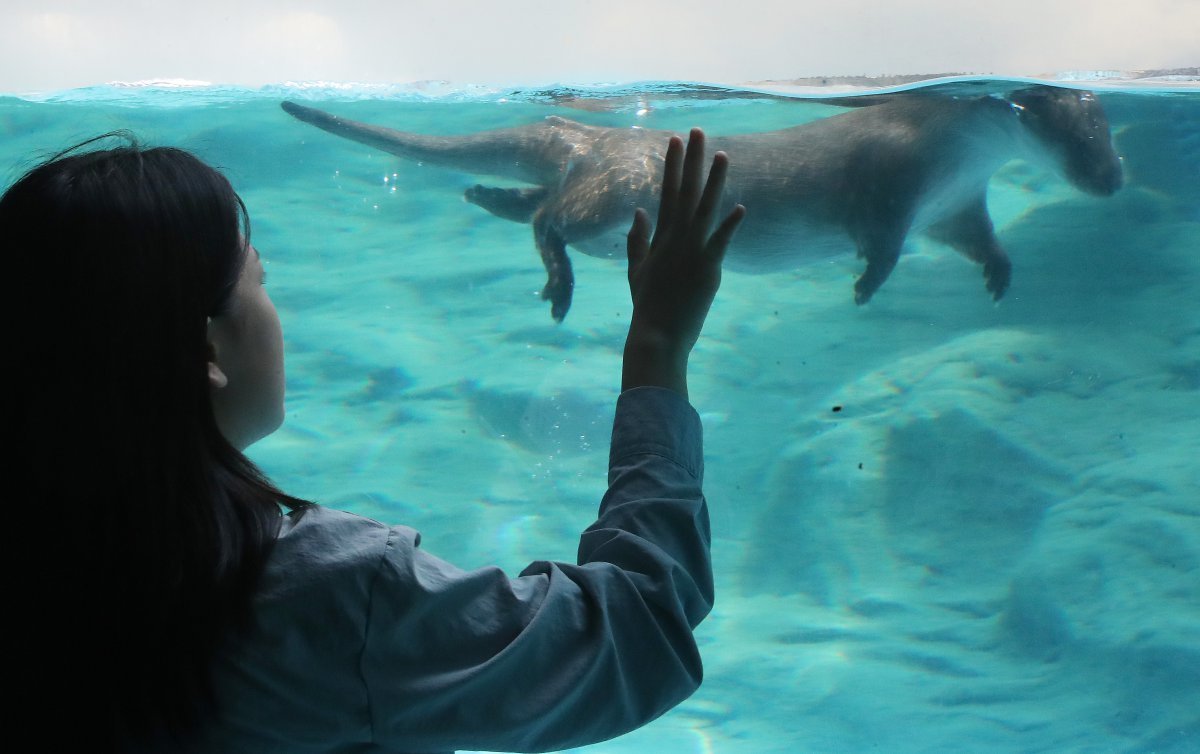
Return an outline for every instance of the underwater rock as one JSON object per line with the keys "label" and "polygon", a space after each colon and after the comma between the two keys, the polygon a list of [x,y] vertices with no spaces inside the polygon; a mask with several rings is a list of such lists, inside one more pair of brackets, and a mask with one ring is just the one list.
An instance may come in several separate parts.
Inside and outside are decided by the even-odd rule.
{"label": "underwater rock", "polygon": [[803,424],[795,431],[801,438],[777,460],[767,487],[773,494],[749,535],[752,546],[745,557],[743,589],[748,593],[806,594],[816,601],[854,603],[867,596],[919,588],[944,588],[950,595],[959,590],[1000,598],[1035,535],[1044,511],[1067,495],[1067,477],[1040,449],[1009,433],[1003,420],[1024,397],[1024,385],[1038,381],[1054,347],[1049,339],[1016,331],[995,330],[972,334],[886,365],[837,391],[824,402],[843,409]]}
{"label": "underwater rock", "polygon": [[1196,702],[1200,697],[1200,549],[1200,510],[1181,504],[1164,491],[1145,489],[1140,505],[1132,505],[1104,490],[1112,485],[1093,480],[1089,487],[1051,511],[1019,567],[996,628],[1001,645],[1028,657],[1057,663],[1060,671],[1088,685],[1099,712],[1115,732],[1131,736],[1165,735],[1195,721]]}

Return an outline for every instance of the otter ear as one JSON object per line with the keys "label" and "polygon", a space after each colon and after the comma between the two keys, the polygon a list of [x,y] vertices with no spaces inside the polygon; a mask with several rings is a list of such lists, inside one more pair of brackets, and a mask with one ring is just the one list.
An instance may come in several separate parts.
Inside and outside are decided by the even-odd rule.
{"label": "otter ear", "polygon": [[208,380],[212,389],[220,389],[225,387],[228,383],[228,379],[216,362],[216,350],[211,340],[208,344],[208,359],[207,366]]}

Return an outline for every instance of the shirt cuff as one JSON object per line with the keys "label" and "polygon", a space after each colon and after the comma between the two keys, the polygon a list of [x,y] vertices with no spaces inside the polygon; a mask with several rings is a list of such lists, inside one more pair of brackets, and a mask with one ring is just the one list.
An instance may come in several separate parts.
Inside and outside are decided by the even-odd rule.
{"label": "shirt cuff", "polygon": [[697,479],[703,478],[702,428],[699,415],[685,398],[675,391],[663,387],[643,386],[626,390],[618,396],[610,453],[610,468],[619,465],[630,456],[649,454],[662,456],[681,466]]}

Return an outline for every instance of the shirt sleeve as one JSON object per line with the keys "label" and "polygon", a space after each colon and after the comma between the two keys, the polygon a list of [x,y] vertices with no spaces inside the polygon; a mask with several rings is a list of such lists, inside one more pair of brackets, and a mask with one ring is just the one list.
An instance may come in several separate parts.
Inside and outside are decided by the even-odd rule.
{"label": "shirt sleeve", "polygon": [[596,521],[581,536],[577,564],[535,561],[515,579],[492,567],[466,572],[421,550],[417,532],[394,527],[371,596],[362,669],[370,700],[373,733],[376,743],[401,751],[446,751],[461,748],[500,751],[548,751],[593,743],[625,733],[657,717],[691,694],[701,682],[702,666],[692,630],[708,613],[713,603],[709,521],[702,490],[701,426],[696,413],[683,397],[663,388],[636,388],[619,397],[610,453],[609,486]]}

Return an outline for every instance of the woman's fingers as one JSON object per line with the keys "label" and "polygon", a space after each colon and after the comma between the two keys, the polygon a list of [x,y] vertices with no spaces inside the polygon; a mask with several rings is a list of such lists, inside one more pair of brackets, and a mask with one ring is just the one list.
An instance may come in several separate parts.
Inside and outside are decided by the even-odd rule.
{"label": "woman's fingers", "polygon": [[[661,198],[657,221],[652,232],[647,214],[639,208],[629,233],[627,244],[630,274],[657,248],[670,246],[673,250],[672,257],[684,248],[674,248],[681,242],[717,261],[723,258],[727,246],[745,213],[744,207],[738,206],[725,218],[715,233],[710,233],[722,200],[729,166],[728,156],[722,152],[715,153],[706,181],[704,178],[704,156],[707,140],[701,129],[692,128],[686,148],[680,136],[672,136],[669,141],[665,161]],[[684,237],[674,238],[677,231]]]}
{"label": "woman's fingers", "polygon": [[729,163],[727,155],[722,152],[717,152],[713,159],[707,182],[696,209],[696,218],[693,231],[700,233],[702,238],[707,238],[713,224],[713,219],[718,208],[722,196]]}
{"label": "woman's fingers", "polygon": [[701,182],[704,168],[705,136],[702,130],[698,128],[692,128],[690,134],[682,171],[677,212],[681,217],[690,221],[696,210],[701,192]]}
{"label": "woman's fingers", "polygon": [[729,243],[745,215],[746,210],[743,205],[737,204],[709,239],[705,249],[706,254],[712,259],[719,263],[722,261]]}
{"label": "woman's fingers", "polygon": [[656,238],[664,227],[668,227],[675,215],[679,194],[684,149],[682,140],[677,136],[672,136],[669,141],[665,161],[661,199],[655,231]]}
{"label": "woman's fingers", "polygon": [[634,219],[627,237],[628,272],[631,279],[646,257],[649,249],[650,239],[650,228],[648,215],[644,209],[638,208],[635,212]]}

